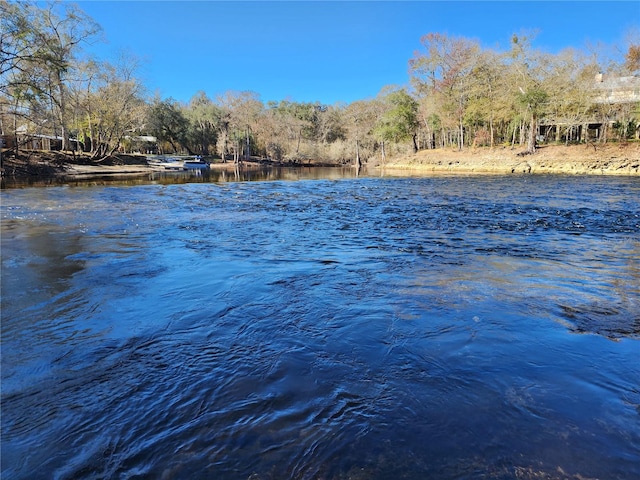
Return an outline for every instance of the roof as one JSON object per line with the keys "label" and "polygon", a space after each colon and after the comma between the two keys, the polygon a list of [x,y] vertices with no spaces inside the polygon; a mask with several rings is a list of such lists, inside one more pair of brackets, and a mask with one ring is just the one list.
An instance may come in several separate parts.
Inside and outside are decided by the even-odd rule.
{"label": "roof", "polygon": [[629,103],[640,102],[640,77],[634,76],[616,76],[597,74],[595,81],[595,88],[598,92],[596,99],[596,103],[607,103],[611,104],[620,103]]}

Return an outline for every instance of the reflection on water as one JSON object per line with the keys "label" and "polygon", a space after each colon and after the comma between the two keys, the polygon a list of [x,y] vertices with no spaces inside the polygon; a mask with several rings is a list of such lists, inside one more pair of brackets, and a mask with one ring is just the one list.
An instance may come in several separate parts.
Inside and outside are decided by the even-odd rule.
{"label": "reflection on water", "polygon": [[209,170],[169,171],[156,171],[151,173],[122,175],[87,175],[71,177],[42,178],[36,177],[25,178],[1,177],[1,188],[18,188],[32,186],[59,186],[63,185],[80,186],[121,185],[174,184],[236,182],[255,181],[332,179],[352,178],[369,175],[365,167],[358,170],[352,167],[322,167],[298,166],[294,167],[263,165],[230,165],[224,169],[215,167]]}
{"label": "reflection on water", "polygon": [[146,184],[10,189],[2,191],[2,457],[2,478],[332,478],[638,478],[640,474],[640,183],[634,178],[502,177],[399,179],[369,178],[283,182],[241,182],[184,177],[185,183],[146,178]]}

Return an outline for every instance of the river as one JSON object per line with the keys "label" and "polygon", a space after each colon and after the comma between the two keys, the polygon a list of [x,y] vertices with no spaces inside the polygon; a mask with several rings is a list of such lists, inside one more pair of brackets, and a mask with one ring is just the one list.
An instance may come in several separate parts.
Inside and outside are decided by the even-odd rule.
{"label": "river", "polygon": [[640,478],[640,182],[637,178],[581,176],[490,176],[410,178],[363,178],[251,181],[157,181],[79,184],[5,189],[1,192],[2,479],[138,478],[295,479]]}

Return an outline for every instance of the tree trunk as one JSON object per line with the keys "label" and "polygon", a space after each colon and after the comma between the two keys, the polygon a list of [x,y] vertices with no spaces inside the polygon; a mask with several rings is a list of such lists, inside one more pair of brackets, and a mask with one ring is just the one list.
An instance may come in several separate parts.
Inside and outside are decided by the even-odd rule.
{"label": "tree trunk", "polygon": [[[18,144],[18,137],[17,133],[18,123],[17,125],[18,116],[14,114],[13,119],[13,138],[15,151],[14,158],[18,158],[19,149]],[[18,100],[18,97],[16,95],[16,100],[15,107],[17,111]]]}
{"label": "tree trunk", "polygon": [[490,147],[493,148],[494,146],[494,128],[493,117],[490,117]]}
{"label": "tree trunk", "polygon": [[247,125],[246,136],[246,153],[245,160],[248,161],[249,161],[250,157],[250,141],[249,132],[249,128]]}
{"label": "tree trunk", "polygon": [[226,163],[227,143],[227,134],[226,130],[222,132],[222,144],[221,151],[222,163]]}
{"label": "tree trunk", "polygon": [[525,142],[525,131],[524,120],[522,120],[520,121],[519,130],[519,146],[523,146]]}
{"label": "tree trunk", "polygon": [[107,153],[106,157],[112,156],[118,148],[119,147],[119,143],[116,143],[114,147]]}
{"label": "tree trunk", "polygon": [[57,71],[55,76],[56,86],[58,90],[59,94],[59,103],[58,107],[59,111],[59,119],[61,130],[62,143],[61,147],[62,151],[66,151],[70,150],[69,145],[69,136],[67,124],[66,119],[66,99],[64,89],[65,89],[63,81],[61,76],[61,72]]}
{"label": "tree trunk", "polygon": [[356,150],[356,168],[359,169],[360,169],[361,165],[362,165],[360,156],[359,143],[358,139],[356,138],[355,144]]}
{"label": "tree trunk", "polygon": [[530,154],[535,153],[536,146],[537,128],[537,116],[532,112],[528,136],[527,148],[526,152]]}

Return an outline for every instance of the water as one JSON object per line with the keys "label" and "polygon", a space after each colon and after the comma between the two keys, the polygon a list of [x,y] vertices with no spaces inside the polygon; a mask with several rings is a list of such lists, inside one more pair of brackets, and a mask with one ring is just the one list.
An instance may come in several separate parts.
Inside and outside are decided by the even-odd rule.
{"label": "water", "polygon": [[393,178],[115,186],[29,188],[2,190],[2,480],[22,478],[214,478],[218,479],[577,478],[640,479],[640,182],[634,178],[538,176],[487,177]]}
{"label": "water", "polygon": [[323,167],[297,166],[293,167],[265,165],[242,165],[234,168],[233,164],[228,164],[227,168],[221,169],[214,167],[210,170],[170,171],[154,171],[150,173],[114,175],[114,174],[105,175],[59,176],[47,178],[33,177],[0,177],[0,188],[19,188],[33,186],[71,185],[75,186],[120,185],[136,185],[159,184],[163,185],[193,183],[215,183],[255,181],[318,179],[334,179],[352,178],[367,174],[367,168],[362,168],[360,172],[351,167]]}

